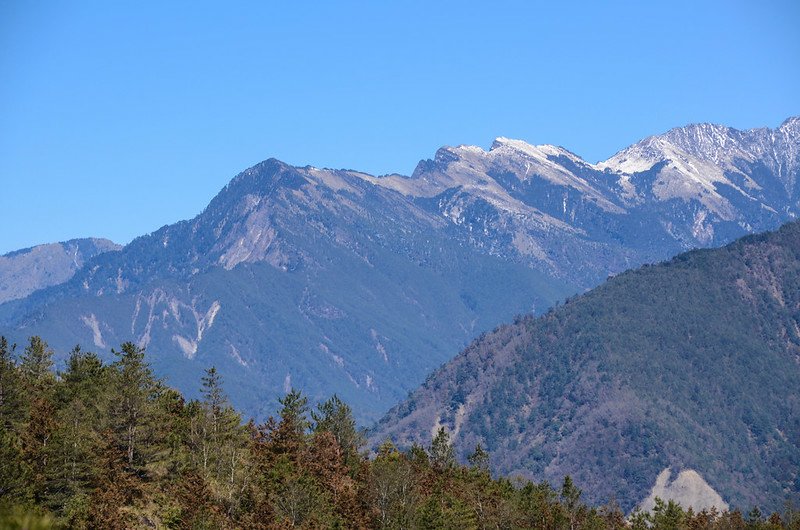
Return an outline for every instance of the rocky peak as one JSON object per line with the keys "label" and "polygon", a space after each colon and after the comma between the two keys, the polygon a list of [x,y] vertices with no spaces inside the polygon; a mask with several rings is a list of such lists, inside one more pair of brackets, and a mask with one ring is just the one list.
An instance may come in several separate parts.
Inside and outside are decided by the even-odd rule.
{"label": "rocky peak", "polygon": [[790,133],[800,137],[800,116],[795,116],[787,118],[777,129],[785,133]]}

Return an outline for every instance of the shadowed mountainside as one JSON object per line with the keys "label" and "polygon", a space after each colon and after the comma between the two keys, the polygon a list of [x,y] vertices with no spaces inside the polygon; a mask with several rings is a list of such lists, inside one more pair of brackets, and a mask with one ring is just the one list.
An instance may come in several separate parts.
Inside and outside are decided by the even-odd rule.
{"label": "shadowed mountainside", "polygon": [[495,470],[555,481],[566,474],[573,475],[593,502],[616,498],[627,511],[646,497],[659,474],[667,468],[696,470],[731,506],[779,508],[790,493],[800,490],[800,223],[790,223],[773,233],[746,237],[720,249],[690,251],[664,263],[626,272],[538,318],[529,316],[482,336],[433,375],[381,421],[372,436],[373,445],[390,438],[400,445],[430,442],[431,432],[444,425],[452,432],[459,454],[468,454],[479,442],[490,452]]}

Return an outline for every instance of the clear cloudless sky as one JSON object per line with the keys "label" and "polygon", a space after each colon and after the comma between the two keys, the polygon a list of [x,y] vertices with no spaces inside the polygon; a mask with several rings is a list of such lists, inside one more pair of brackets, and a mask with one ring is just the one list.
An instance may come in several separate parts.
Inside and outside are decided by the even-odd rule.
{"label": "clear cloudless sky", "polygon": [[419,159],[428,158],[442,145],[470,144],[488,147],[496,135],[562,145],[594,163],[637,140],[686,123],[709,121],[744,128],[779,125],[786,117],[800,114],[800,4],[797,0],[727,1],[682,0],[554,2],[514,1],[238,2],[0,1],[0,253],[36,244],[89,236],[108,237],[122,244],[166,224],[195,216],[235,173],[271,156],[296,165],[358,169],[375,174],[412,172]]}

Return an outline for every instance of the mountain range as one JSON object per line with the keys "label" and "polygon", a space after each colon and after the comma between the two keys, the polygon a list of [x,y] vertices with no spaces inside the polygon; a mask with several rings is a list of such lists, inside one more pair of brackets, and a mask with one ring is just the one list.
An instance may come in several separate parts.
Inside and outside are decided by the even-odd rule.
{"label": "mountain range", "polygon": [[0,303],[25,297],[35,291],[66,282],[90,259],[104,252],[119,250],[121,246],[105,239],[85,238],[87,239],[76,239],[60,243],[45,244],[16,251],[0,256]]}
{"label": "mountain range", "polygon": [[651,508],[655,495],[665,495],[671,473],[677,472],[677,484],[695,494],[681,498],[698,509],[716,507],[781,509],[785,501],[800,492],[800,222],[793,222],[772,233],[746,237],[720,249],[694,250],[664,263],[626,272],[538,317],[527,316],[484,335],[439,370],[381,421],[371,437],[374,446],[389,438],[403,448],[415,443],[429,445],[433,434],[445,426],[462,458],[480,444],[491,454],[492,470],[556,483],[570,474],[594,505],[615,499],[627,512],[647,497]]}
{"label": "mountain range", "polygon": [[34,333],[44,336],[62,353],[78,342],[108,356],[111,347],[130,339],[145,347],[157,372],[190,396],[195,394],[203,368],[215,364],[227,382],[234,405],[259,418],[274,411],[277,396],[293,386],[304,389],[314,401],[336,393],[352,404],[362,424],[375,420],[481,332],[523,313],[541,313],[565,297],[585,291],[622,270],[665,259],[690,248],[722,245],[744,234],[770,229],[796,217],[799,209],[800,118],[790,118],[777,128],[742,131],[717,125],[689,125],[642,141],[595,165],[562,148],[498,137],[488,151],[474,146],[443,147],[430,159],[421,161],[411,175],[372,176],[358,171],[294,167],[271,158],[237,175],[199,215],[139,237],[118,251],[97,253],[57,284],[29,282],[43,288],[0,305],[0,332],[18,343]]}

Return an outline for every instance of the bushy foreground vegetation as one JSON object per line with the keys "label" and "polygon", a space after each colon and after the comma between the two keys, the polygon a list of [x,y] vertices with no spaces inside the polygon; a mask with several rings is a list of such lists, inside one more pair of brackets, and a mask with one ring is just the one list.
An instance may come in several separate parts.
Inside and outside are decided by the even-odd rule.
{"label": "bushy foreground vegetation", "polygon": [[33,337],[18,357],[3,337],[0,343],[0,528],[204,528],[533,528],[575,530],[579,528],[736,529],[800,529],[800,517],[791,510],[765,518],[756,508],[748,514],[685,511],[673,503],[658,503],[652,513],[634,513],[628,520],[614,503],[594,509],[581,503],[581,491],[568,476],[558,490],[548,485],[490,477],[487,453],[478,445],[466,465],[457,464],[447,431],[441,429],[429,447],[414,446],[407,452],[400,452],[387,441],[370,460],[363,451],[364,435],[357,428],[349,407],[335,396],[310,410],[305,397],[294,389],[280,400],[280,414],[262,424],[246,423],[228,403],[217,371],[210,367],[202,381],[202,400],[189,402],[155,378],[140,348],[131,343],[123,344],[112,364],[104,364],[97,355],[76,348],[70,353],[64,372],[53,373],[52,351],[39,337]]}

